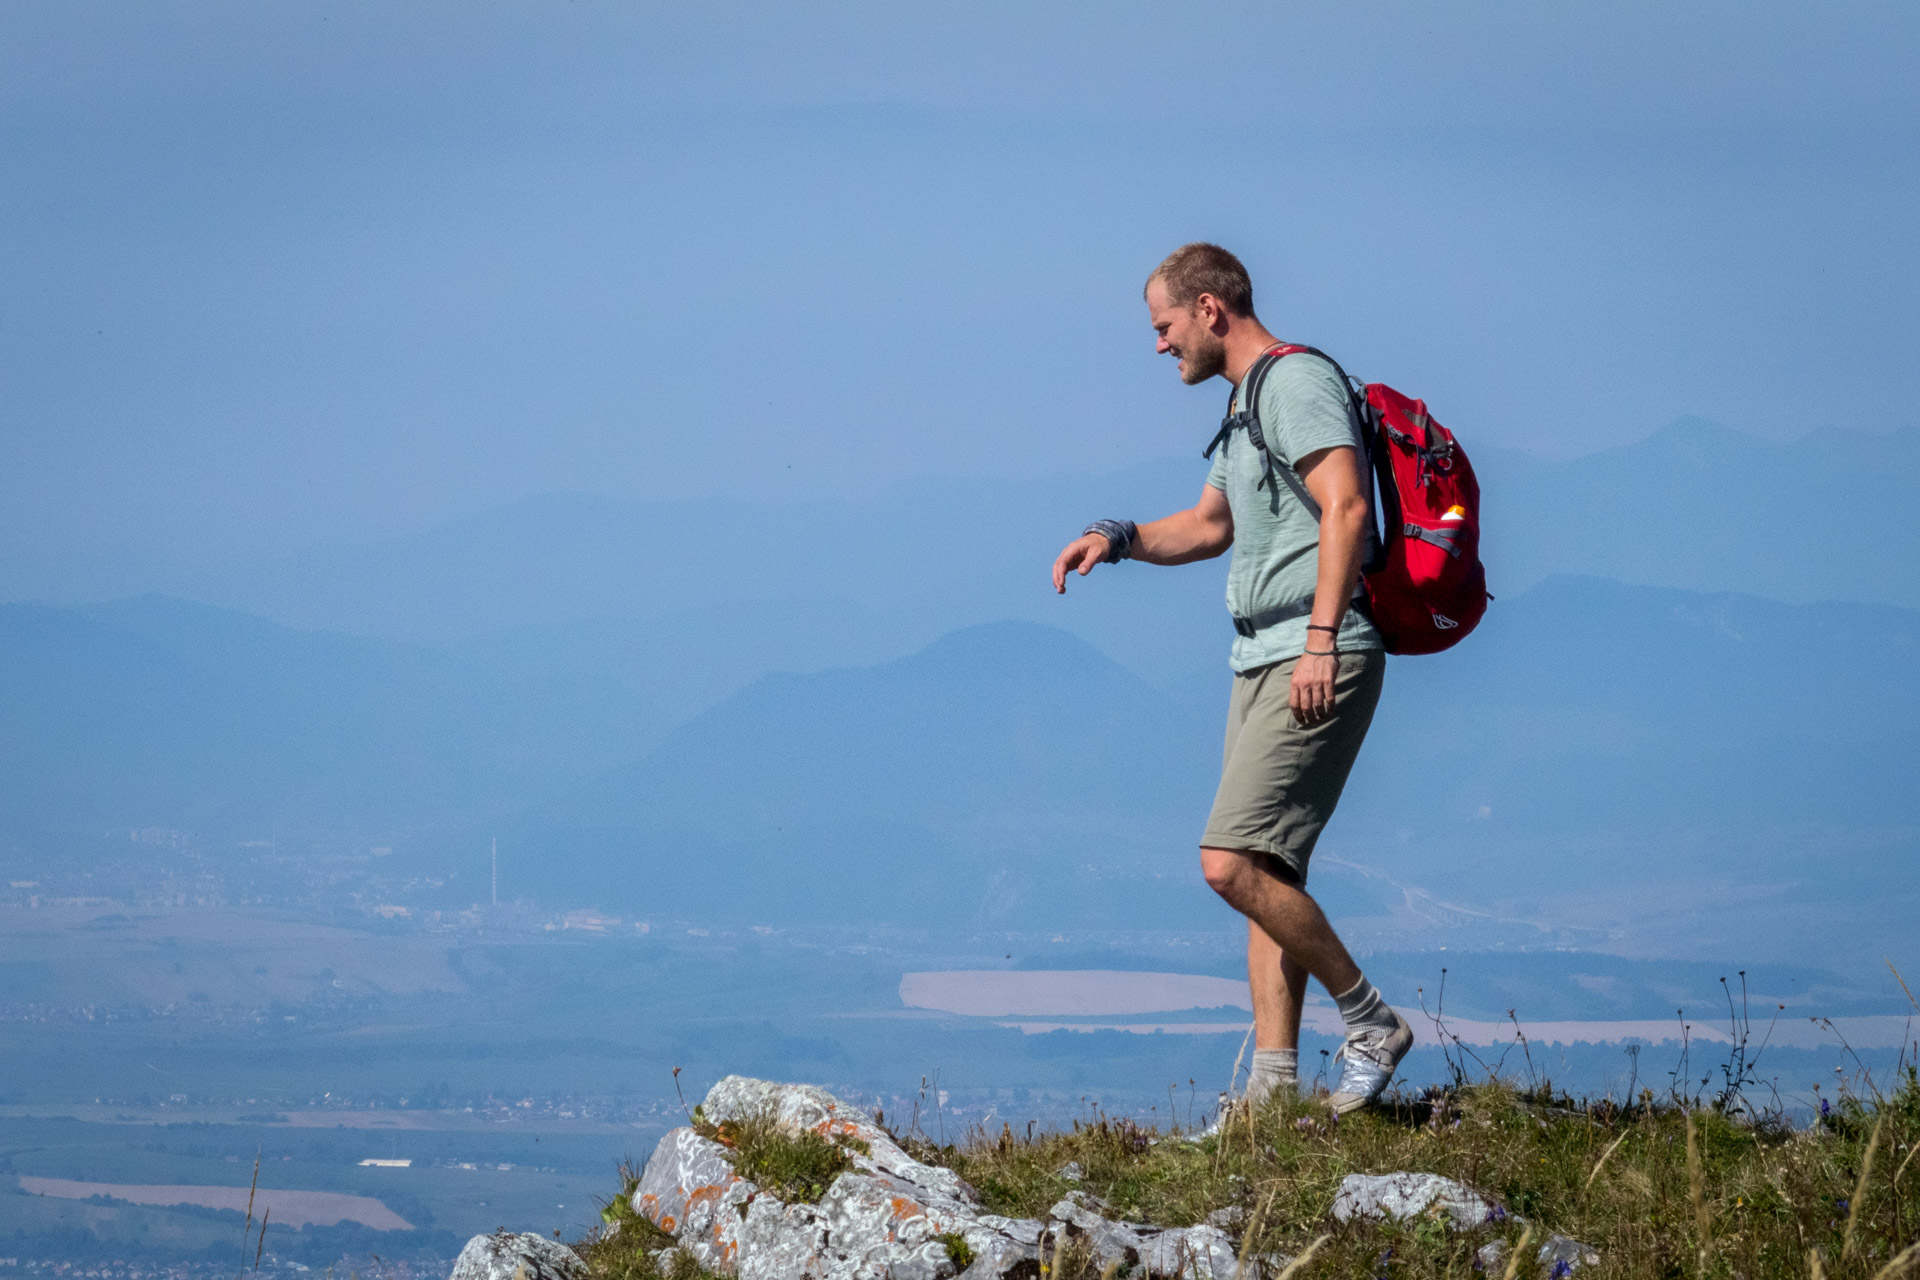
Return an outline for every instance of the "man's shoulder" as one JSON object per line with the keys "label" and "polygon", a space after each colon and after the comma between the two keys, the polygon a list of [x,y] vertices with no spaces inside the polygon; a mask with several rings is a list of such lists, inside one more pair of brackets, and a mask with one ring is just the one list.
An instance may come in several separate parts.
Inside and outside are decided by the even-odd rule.
{"label": "man's shoulder", "polygon": [[1330,359],[1314,352],[1301,351],[1290,354],[1277,360],[1269,370],[1261,386],[1262,408],[1271,397],[1293,395],[1316,396],[1332,394],[1343,406],[1348,398],[1348,387],[1341,373]]}
{"label": "man's shoulder", "polygon": [[1345,435],[1348,429],[1350,392],[1344,378],[1329,359],[1304,352],[1283,357],[1270,369],[1260,388],[1258,411],[1263,426],[1283,436],[1302,431],[1314,448],[1324,445],[1330,432]]}

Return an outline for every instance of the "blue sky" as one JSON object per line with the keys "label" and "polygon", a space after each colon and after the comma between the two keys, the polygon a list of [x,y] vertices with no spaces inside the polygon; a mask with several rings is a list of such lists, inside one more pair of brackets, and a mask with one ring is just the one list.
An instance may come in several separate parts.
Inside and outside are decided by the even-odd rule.
{"label": "blue sky", "polygon": [[573,489],[639,497],[855,495],[918,475],[1088,475],[1199,448],[1221,393],[1185,389],[1152,350],[1138,294],[1144,272],[1182,240],[1214,237],[1247,258],[1270,326],[1334,350],[1353,371],[1422,393],[1464,438],[1561,457],[1635,439],[1688,412],[1781,440],[1826,426],[1909,428],[1920,259],[1912,234],[1920,191],[1920,18],[1909,4],[1269,5],[714,5],[260,4],[13,4],[0,11],[0,272],[0,596],[73,598],[133,590],[183,568],[420,526],[534,493]]}

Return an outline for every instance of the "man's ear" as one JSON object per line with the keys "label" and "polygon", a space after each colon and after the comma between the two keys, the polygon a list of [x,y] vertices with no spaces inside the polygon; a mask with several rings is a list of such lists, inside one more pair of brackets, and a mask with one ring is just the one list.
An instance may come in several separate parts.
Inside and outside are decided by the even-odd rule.
{"label": "man's ear", "polygon": [[1209,331],[1218,334],[1224,333],[1226,326],[1227,311],[1218,298],[1210,293],[1202,293],[1196,296],[1193,305],[1195,312]]}

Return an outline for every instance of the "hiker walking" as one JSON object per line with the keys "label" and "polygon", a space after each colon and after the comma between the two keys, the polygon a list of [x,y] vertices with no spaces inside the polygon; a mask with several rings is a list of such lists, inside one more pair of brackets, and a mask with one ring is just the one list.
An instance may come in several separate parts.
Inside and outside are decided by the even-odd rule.
{"label": "hiker walking", "polygon": [[1201,868],[1208,885],[1248,920],[1248,969],[1257,1046],[1245,1099],[1256,1106],[1277,1088],[1298,1088],[1298,1033],[1309,974],[1331,993],[1348,1028],[1331,1105],[1345,1113],[1378,1098],[1414,1041],[1411,1029],[1367,980],[1306,888],[1310,855],[1338,800],[1382,694],[1386,652],[1381,633],[1355,603],[1373,532],[1365,425],[1343,372],[1328,357],[1281,343],[1255,316],[1249,275],[1233,253],[1197,242],[1178,249],[1149,275],[1144,294],[1160,352],[1176,357],[1182,382],[1193,386],[1220,375],[1234,386],[1227,418],[1208,453],[1213,463],[1197,505],[1149,523],[1099,519],[1060,553],[1051,570],[1056,591],[1065,593],[1067,575],[1125,559],[1172,566],[1232,552],[1226,597],[1236,630],[1221,782],[1200,844]]}

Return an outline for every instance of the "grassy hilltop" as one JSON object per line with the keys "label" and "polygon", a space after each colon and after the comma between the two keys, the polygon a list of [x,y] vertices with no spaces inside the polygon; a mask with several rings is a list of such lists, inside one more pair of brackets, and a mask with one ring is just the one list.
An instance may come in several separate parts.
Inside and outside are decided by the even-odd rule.
{"label": "grassy hilltop", "polygon": [[[1240,1209],[1247,1254],[1281,1253],[1301,1258],[1290,1277],[1546,1276],[1533,1253],[1550,1232],[1568,1235],[1600,1251],[1595,1277],[1788,1277],[1879,1280],[1920,1273],[1920,1079],[1908,1065],[1892,1091],[1841,1088],[1808,1127],[1795,1128],[1776,1113],[1752,1110],[1736,1089],[1714,1102],[1684,1098],[1578,1101],[1545,1087],[1525,1091],[1499,1081],[1434,1090],[1335,1121],[1317,1098],[1283,1098],[1197,1142],[1098,1114],[1057,1133],[976,1132],[949,1146],[909,1133],[900,1140],[917,1159],[954,1168],[978,1190],[992,1213],[1043,1218],[1058,1199],[1076,1188],[1106,1201],[1114,1218],[1176,1226],[1195,1223],[1224,1208]],[[1437,1216],[1404,1223],[1338,1225],[1327,1212],[1344,1175],[1406,1171],[1443,1173],[1502,1204],[1509,1216],[1473,1231],[1453,1231]],[[784,1137],[770,1129],[732,1134],[742,1172],[790,1199],[818,1199],[841,1157],[824,1141]],[[648,1252],[671,1243],[617,1199],[607,1209],[623,1230],[576,1246],[604,1280],[652,1280],[660,1274]],[[1049,1280],[1089,1280],[1103,1273],[1071,1249],[1042,1269]],[[1497,1238],[1509,1247],[1489,1272],[1475,1253]],[[701,1276],[682,1259],[673,1280]]]}

